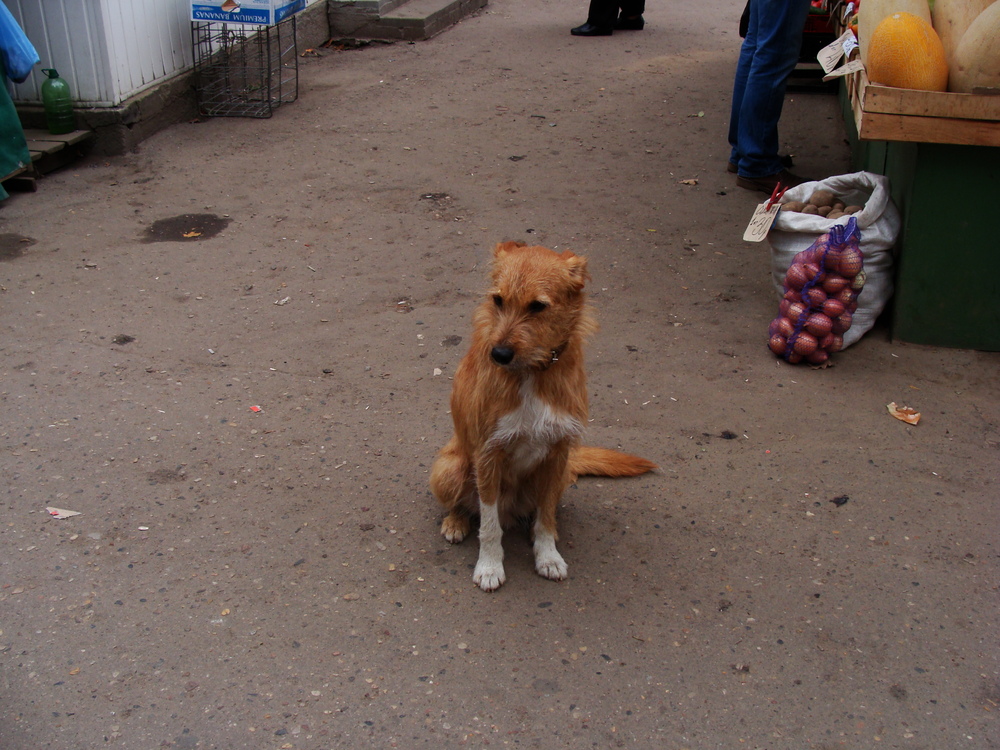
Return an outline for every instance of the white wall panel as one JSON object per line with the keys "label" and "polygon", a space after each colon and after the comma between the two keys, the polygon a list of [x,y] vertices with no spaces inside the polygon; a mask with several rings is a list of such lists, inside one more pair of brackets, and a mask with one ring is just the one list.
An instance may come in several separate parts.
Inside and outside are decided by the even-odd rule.
{"label": "white wall panel", "polygon": [[79,106],[97,106],[112,99],[113,93],[110,89],[109,70],[100,18],[100,0],[3,0],[39,53],[41,61],[34,69],[28,80],[13,87],[14,101],[40,101],[40,86],[45,77],[40,71],[44,68],[55,68],[68,83],[72,94]]}
{"label": "white wall panel", "polygon": [[[157,83],[193,66],[190,16],[191,0],[3,0],[38,51],[41,61],[24,84],[11,85],[14,102],[36,103],[41,101],[40,86],[44,79],[41,69],[54,67],[67,82],[77,107],[113,107]],[[323,0],[306,0],[310,6]]]}

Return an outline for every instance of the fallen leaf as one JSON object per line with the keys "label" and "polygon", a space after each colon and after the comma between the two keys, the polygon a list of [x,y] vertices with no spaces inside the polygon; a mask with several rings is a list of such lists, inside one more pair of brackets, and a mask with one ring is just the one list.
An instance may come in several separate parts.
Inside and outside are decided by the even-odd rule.
{"label": "fallen leaf", "polygon": [[897,406],[896,402],[892,402],[887,405],[888,412],[895,418],[912,425],[917,425],[922,415],[914,409],[908,406]]}
{"label": "fallen leaf", "polygon": [[183,238],[191,238],[201,236],[202,234],[201,232],[192,230],[193,231],[183,233]]}
{"label": "fallen leaf", "polygon": [[679,180],[680,184],[691,185],[697,185],[698,183],[698,179],[692,179],[685,179],[680,181]]}

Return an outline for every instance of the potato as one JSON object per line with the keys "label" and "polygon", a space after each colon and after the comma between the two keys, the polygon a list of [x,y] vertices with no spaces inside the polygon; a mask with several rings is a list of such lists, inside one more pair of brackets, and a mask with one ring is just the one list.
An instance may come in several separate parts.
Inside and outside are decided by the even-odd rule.
{"label": "potato", "polygon": [[821,216],[826,217],[833,211],[832,206],[826,205],[818,206],[818,214]]}
{"label": "potato", "polygon": [[818,215],[818,210],[816,205],[810,203],[806,205],[802,208],[801,212],[805,214]]}
{"label": "potato", "polygon": [[837,199],[833,204],[833,209],[843,212],[845,208],[845,204],[841,200]]}
{"label": "potato", "polygon": [[801,212],[805,204],[803,202],[795,201],[789,201],[789,202],[781,204],[781,209],[787,211],[797,212]]}
{"label": "potato", "polygon": [[829,212],[826,217],[831,220],[834,220],[841,217],[846,214],[842,210],[838,210],[835,208]]}
{"label": "potato", "polygon": [[854,214],[859,212],[863,210],[864,206],[851,205],[844,208],[844,213],[849,214]]}
{"label": "potato", "polygon": [[807,202],[818,207],[825,206],[832,206],[837,197],[832,192],[825,190],[815,190]]}

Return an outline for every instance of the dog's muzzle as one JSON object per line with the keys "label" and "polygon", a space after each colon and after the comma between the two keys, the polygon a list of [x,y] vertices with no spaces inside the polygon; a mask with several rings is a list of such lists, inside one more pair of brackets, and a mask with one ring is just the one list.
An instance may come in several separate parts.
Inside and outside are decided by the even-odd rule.
{"label": "dog's muzzle", "polygon": [[506,346],[496,346],[492,348],[490,355],[493,361],[497,364],[503,366],[509,365],[513,361],[515,354],[514,350],[510,347]]}

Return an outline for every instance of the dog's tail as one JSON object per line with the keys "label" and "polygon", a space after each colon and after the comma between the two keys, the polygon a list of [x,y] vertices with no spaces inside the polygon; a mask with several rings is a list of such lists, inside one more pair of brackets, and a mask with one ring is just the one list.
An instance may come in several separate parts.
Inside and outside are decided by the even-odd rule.
{"label": "dog's tail", "polygon": [[572,449],[569,456],[569,470],[575,476],[584,475],[614,477],[636,476],[657,468],[655,464],[646,459],[617,451],[603,448],[578,446]]}

